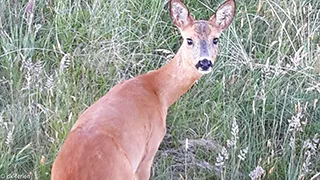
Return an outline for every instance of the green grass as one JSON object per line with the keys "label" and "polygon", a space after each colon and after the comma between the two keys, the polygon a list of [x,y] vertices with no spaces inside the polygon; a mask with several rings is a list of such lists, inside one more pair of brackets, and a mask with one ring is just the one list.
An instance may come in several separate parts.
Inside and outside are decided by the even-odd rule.
{"label": "green grass", "polygon": [[[258,1],[243,0],[237,2],[237,12],[234,22],[222,35],[219,53],[213,73],[205,76],[171,107],[167,119],[167,133],[156,156],[152,171],[152,179],[250,179],[249,175],[259,164],[265,171],[262,179],[309,179],[320,171],[320,148],[314,136],[320,133],[320,106],[318,101],[320,94],[320,2],[316,0],[265,0],[258,11]],[[131,0],[103,1],[61,1],[36,1],[32,9],[28,9],[28,1],[0,0],[0,175],[0,179],[11,176],[24,175],[32,179],[49,179],[52,163],[74,122],[83,111],[102,96],[118,82],[155,69],[165,64],[179,47],[181,43],[179,32],[170,20],[167,1]],[[221,2],[216,0],[212,1],[185,0],[190,11],[198,19],[208,19]],[[298,122],[307,122],[299,129],[290,130],[294,124],[289,122],[292,118]],[[225,147],[229,158],[222,151]],[[185,147],[188,138],[188,149]]]}

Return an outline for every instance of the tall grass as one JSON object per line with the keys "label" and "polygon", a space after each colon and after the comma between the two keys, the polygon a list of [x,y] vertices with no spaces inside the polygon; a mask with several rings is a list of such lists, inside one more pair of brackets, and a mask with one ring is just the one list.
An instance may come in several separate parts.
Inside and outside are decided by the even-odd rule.
{"label": "tall grass", "polygon": [[[319,104],[320,90],[320,3],[316,0],[292,0],[288,1],[274,0],[255,1],[243,0],[237,2],[237,13],[233,24],[222,35],[219,53],[213,73],[204,77],[170,108],[167,120],[167,133],[153,164],[152,179],[301,179],[319,178],[320,167],[319,158],[320,108]],[[0,175],[0,179],[15,177],[14,179],[49,179],[52,163],[73,124],[81,113],[116,84],[121,81],[160,67],[170,60],[181,44],[179,33],[170,20],[167,1],[130,0],[102,1],[24,0],[20,1],[0,0]],[[192,14],[198,19],[208,19],[222,1],[194,0],[184,0]]]}

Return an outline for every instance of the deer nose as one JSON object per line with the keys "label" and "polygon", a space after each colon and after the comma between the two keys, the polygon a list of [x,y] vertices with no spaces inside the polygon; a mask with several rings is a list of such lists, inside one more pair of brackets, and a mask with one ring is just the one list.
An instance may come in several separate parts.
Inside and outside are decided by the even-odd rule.
{"label": "deer nose", "polygon": [[207,70],[211,67],[213,66],[211,60],[205,59],[201,60],[197,63],[196,67],[199,68],[200,66],[202,70]]}

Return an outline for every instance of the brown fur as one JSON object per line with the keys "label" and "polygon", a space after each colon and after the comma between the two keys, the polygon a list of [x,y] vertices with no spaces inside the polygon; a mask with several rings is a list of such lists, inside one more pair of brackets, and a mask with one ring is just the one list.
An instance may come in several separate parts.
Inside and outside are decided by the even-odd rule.
{"label": "brown fur", "polygon": [[211,34],[211,30],[209,26],[212,26],[206,22],[202,21],[199,22],[195,23],[195,25],[194,32],[197,33],[199,38],[203,38],[207,37]]}
{"label": "brown fur", "polygon": [[[168,108],[182,95],[202,76],[195,67],[194,60],[190,54],[189,50],[183,45],[179,50],[171,62],[157,70],[139,76],[121,83],[112,88],[109,92],[85,111],[79,118],[71,130],[58,155],[52,167],[52,180],[94,180],[98,179],[119,180],[130,180],[134,179],[145,180],[150,178],[150,171],[154,156],[164,136],[166,129],[166,117]],[[185,27],[179,27],[183,33],[192,33],[194,29],[200,21],[194,21],[193,24],[188,24],[188,30],[184,22],[179,21]],[[216,36],[218,33],[214,27],[208,26],[210,30],[204,30],[207,26],[201,26],[200,31],[205,33],[212,32],[206,36]]]}

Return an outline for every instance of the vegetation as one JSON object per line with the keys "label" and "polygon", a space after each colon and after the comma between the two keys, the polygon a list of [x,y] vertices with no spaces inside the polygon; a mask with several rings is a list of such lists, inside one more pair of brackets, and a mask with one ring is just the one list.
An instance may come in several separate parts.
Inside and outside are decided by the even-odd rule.
{"label": "vegetation", "polygon": [[[320,171],[320,151],[318,135],[320,131],[320,35],[320,1],[314,0],[263,0],[255,1],[243,0],[237,2],[237,12],[233,24],[224,32],[220,41],[219,55],[214,66],[214,72],[205,76],[171,107],[167,119],[167,133],[155,159],[152,171],[152,179],[286,179],[292,180],[316,178]],[[49,179],[52,163],[72,126],[83,111],[102,96],[112,87],[121,81],[160,67],[172,58],[181,44],[180,36],[170,19],[168,8],[168,0],[157,1],[143,0],[74,0],[70,1],[56,0],[0,0],[0,175],[0,179]],[[217,0],[184,0],[190,11],[197,19],[208,19],[222,2]]]}

